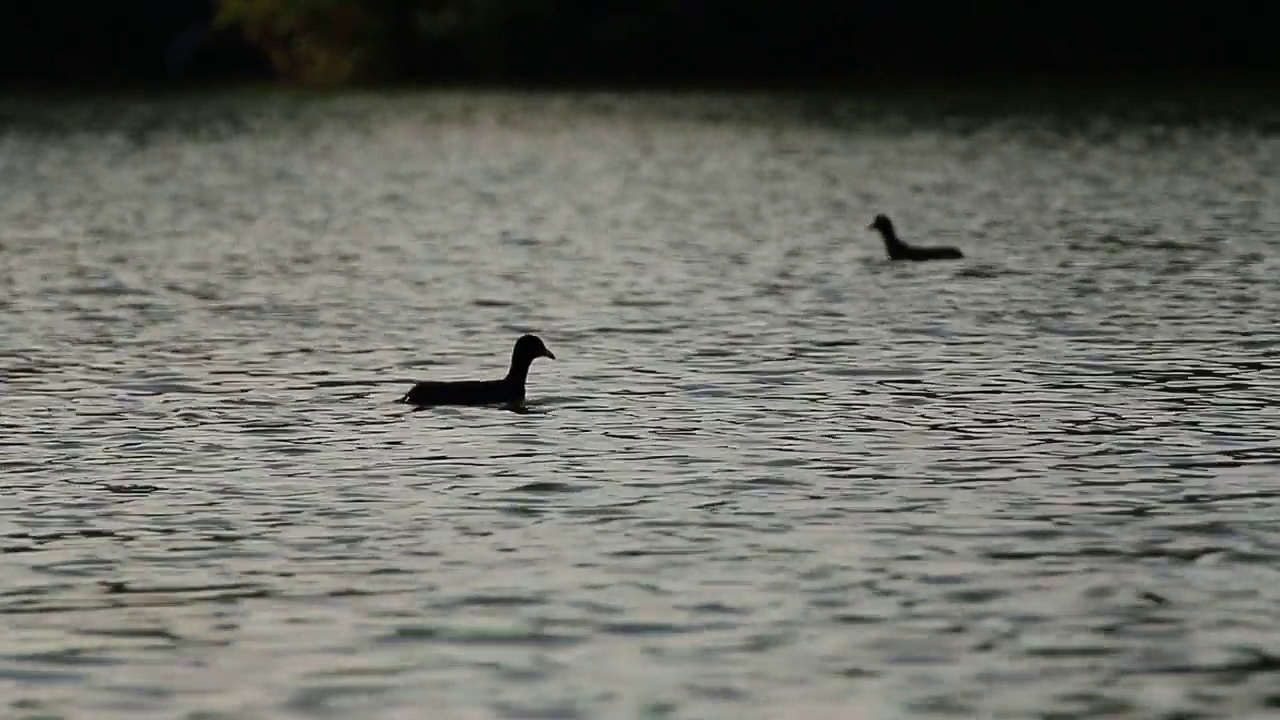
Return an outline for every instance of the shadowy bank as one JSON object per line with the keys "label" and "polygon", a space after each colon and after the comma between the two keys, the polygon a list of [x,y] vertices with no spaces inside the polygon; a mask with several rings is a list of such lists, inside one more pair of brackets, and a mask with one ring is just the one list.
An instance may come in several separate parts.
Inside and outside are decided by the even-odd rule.
{"label": "shadowy bank", "polygon": [[845,80],[904,75],[943,77],[1029,73],[1068,73],[1077,75],[1272,72],[1280,68],[1265,4],[1230,1],[1208,4],[1061,2],[874,0],[773,3],[672,0],[194,0],[26,1],[12,3],[0,28],[0,80],[37,83],[156,82],[180,83],[247,78],[278,78],[291,83],[322,86],[378,83],[623,84],[726,84]]}

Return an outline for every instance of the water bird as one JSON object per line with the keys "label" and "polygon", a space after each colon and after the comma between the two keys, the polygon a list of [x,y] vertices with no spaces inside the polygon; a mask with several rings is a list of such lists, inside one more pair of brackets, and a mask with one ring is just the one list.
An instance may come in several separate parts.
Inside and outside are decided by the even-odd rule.
{"label": "water bird", "polygon": [[477,406],[482,405],[505,405],[522,408],[524,402],[526,382],[531,364],[536,358],[543,357],[554,360],[555,356],[537,335],[525,334],[515,342],[507,375],[502,379],[481,381],[428,381],[418,382],[397,402],[422,407],[449,405]]}
{"label": "water bird", "polygon": [[941,259],[957,259],[965,257],[959,249],[952,247],[914,247],[907,244],[898,237],[892,222],[885,214],[878,214],[868,227],[880,232],[890,259],[897,260],[923,261]]}

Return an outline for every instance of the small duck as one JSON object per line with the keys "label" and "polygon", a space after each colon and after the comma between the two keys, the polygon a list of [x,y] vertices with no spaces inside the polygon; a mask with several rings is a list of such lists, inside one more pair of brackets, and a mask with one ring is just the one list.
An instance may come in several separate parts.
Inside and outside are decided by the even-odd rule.
{"label": "small duck", "polygon": [[880,232],[890,259],[897,260],[923,261],[941,259],[959,259],[964,257],[959,249],[952,247],[912,247],[898,238],[892,222],[886,215],[878,214],[868,227]]}
{"label": "small duck", "polygon": [[398,402],[422,407],[446,405],[476,406],[481,405],[505,405],[522,408],[524,402],[526,381],[531,364],[536,358],[543,357],[554,360],[555,356],[538,336],[527,334],[519,338],[514,345],[509,371],[503,379],[480,381],[425,381],[415,384]]}

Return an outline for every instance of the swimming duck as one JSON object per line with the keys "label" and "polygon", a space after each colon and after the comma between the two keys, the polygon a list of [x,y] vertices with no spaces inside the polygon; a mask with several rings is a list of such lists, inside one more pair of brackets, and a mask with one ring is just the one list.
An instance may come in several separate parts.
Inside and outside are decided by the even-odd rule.
{"label": "swimming duck", "polygon": [[892,222],[886,215],[878,214],[868,228],[880,231],[890,260],[901,260],[922,261],[940,259],[957,259],[965,257],[959,249],[952,247],[912,247],[898,238]]}
{"label": "swimming duck", "polygon": [[522,406],[525,398],[525,387],[529,369],[535,359],[542,357],[554,360],[555,356],[538,336],[527,334],[519,338],[514,345],[509,371],[503,379],[480,381],[425,381],[415,384],[398,402],[422,407],[444,405],[499,405]]}

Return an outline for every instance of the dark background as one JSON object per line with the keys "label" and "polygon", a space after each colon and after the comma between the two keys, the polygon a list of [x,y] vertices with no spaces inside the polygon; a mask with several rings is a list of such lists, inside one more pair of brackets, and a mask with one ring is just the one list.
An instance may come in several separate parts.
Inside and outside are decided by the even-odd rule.
{"label": "dark background", "polygon": [[[450,82],[655,84],[838,81],[906,75],[948,78],[1046,73],[1097,76],[1272,75],[1280,66],[1280,32],[1263,2],[1068,2],[1013,0],[884,0],[757,2],[637,0],[252,0],[250,5],[222,0],[15,0],[5,6],[0,33],[0,82],[13,85],[154,84],[177,85],[274,78],[303,83],[347,84],[361,82],[437,83]],[[326,57],[360,57],[355,71],[317,70],[287,59],[306,46]]]}

